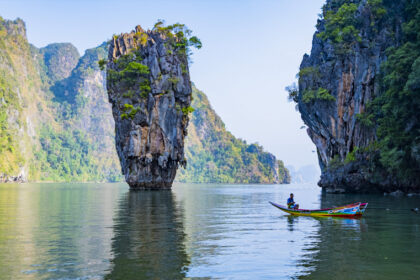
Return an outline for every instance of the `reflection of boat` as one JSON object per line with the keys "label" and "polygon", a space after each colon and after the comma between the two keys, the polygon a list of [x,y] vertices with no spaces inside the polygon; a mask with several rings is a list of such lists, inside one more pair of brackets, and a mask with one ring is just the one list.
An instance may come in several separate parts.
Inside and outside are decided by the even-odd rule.
{"label": "reflection of boat", "polygon": [[356,217],[361,217],[367,207],[368,203],[360,203],[360,202],[343,206],[316,210],[296,209],[289,209],[288,207],[276,204],[277,203],[269,202],[274,206],[279,209],[292,215],[322,217],[322,216],[341,217],[349,218]]}

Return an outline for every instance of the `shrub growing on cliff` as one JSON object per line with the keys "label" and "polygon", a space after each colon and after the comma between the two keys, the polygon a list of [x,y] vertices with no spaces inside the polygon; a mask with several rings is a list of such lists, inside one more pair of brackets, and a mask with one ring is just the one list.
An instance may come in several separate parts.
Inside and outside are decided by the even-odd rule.
{"label": "shrub growing on cliff", "polygon": [[327,89],[323,88],[318,88],[317,93],[317,99],[327,101],[334,101],[336,100],[335,97],[331,95]]}
{"label": "shrub growing on cliff", "polygon": [[191,30],[187,28],[184,24],[177,23],[170,25],[164,26],[164,20],[158,20],[154,26],[152,31],[157,31],[162,33],[166,35],[171,41],[170,42],[177,52],[184,53],[189,57],[192,53],[191,48],[192,47],[199,49],[202,47],[202,43],[200,39],[195,36],[191,36],[192,32]]}
{"label": "shrub growing on cliff", "polygon": [[133,61],[128,64],[128,65],[125,69],[121,71],[121,74],[125,76],[134,76],[136,77],[142,75],[146,75],[150,73],[149,69],[147,66],[137,62]]}
{"label": "shrub growing on cliff", "polygon": [[140,96],[143,98],[147,98],[149,93],[151,90],[150,83],[149,81],[145,79],[140,85],[139,90],[140,88]]}
{"label": "shrub growing on cliff", "polygon": [[99,67],[101,71],[105,70],[106,64],[107,64],[107,60],[103,59],[100,59],[98,62]]}
{"label": "shrub growing on cliff", "polygon": [[298,102],[298,98],[299,92],[296,84],[294,83],[291,85],[286,87],[285,89],[288,93],[288,99],[289,101]]}
{"label": "shrub growing on cliff", "polygon": [[365,112],[364,113],[356,114],[356,120],[360,122],[363,126],[368,127],[373,127],[374,125],[373,115]]}
{"label": "shrub growing on cliff", "polygon": [[302,101],[305,103],[309,103],[315,100],[316,98],[316,91],[314,90],[308,89],[310,90],[305,90],[302,95]]}
{"label": "shrub growing on cliff", "polygon": [[168,80],[172,85],[176,86],[178,84],[179,80],[177,77],[172,77],[168,78]]}
{"label": "shrub growing on cliff", "polygon": [[189,45],[194,47],[198,49],[201,49],[202,45],[202,44],[201,40],[197,37],[195,36],[191,36],[193,37],[189,38],[188,43]]}
{"label": "shrub growing on cliff", "polygon": [[345,158],[344,163],[348,164],[352,162],[355,162],[356,160],[356,155],[358,151],[357,146],[353,151],[348,153]]}
{"label": "shrub growing on cliff", "polygon": [[182,111],[184,115],[188,115],[189,113],[193,113],[195,109],[193,107],[189,106],[187,107],[182,108]]}
{"label": "shrub growing on cliff", "polygon": [[311,66],[309,67],[305,67],[300,70],[297,76],[300,78],[300,77],[309,76],[313,76],[314,78],[318,78],[320,74],[319,69],[316,67]]}
{"label": "shrub growing on cliff", "polygon": [[372,16],[371,21],[371,25],[374,25],[375,21],[381,19],[386,13],[387,12],[383,5],[383,1],[381,0],[368,0],[367,3],[371,10]]}
{"label": "shrub growing on cliff", "polygon": [[133,119],[135,117],[136,113],[140,111],[141,109],[139,107],[135,107],[131,104],[124,104],[123,109],[122,107],[123,114],[120,115],[121,119]]}
{"label": "shrub growing on cliff", "polygon": [[129,110],[133,109],[133,105],[129,104],[124,104],[123,109],[121,109],[125,112]]}
{"label": "shrub growing on cliff", "polygon": [[150,83],[147,76],[150,72],[149,68],[147,66],[135,61],[130,61],[127,65],[121,72],[109,72],[109,78],[114,79],[111,75],[115,75],[117,79],[121,80],[125,83],[127,87],[132,87],[136,85],[140,80],[140,86],[139,88],[141,97],[147,96],[151,89],[150,87]]}
{"label": "shrub growing on cliff", "polygon": [[132,119],[134,118],[138,111],[140,111],[140,108],[136,107],[137,108],[133,108],[128,114],[129,118]]}
{"label": "shrub growing on cliff", "polygon": [[337,11],[331,10],[325,10],[323,14],[325,23],[324,26],[325,30],[317,34],[317,38],[318,37],[324,40],[331,40],[336,47],[336,51],[348,51],[351,46],[356,42],[360,42],[361,38],[359,35],[359,30],[355,27],[359,24],[355,15],[357,11],[357,5],[353,3],[344,3],[339,7]]}
{"label": "shrub growing on cliff", "polygon": [[146,46],[148,38],[148,37],[147,33],[143,32],[137,32],[135,35],[135,37],[138,43],[143,46]]}
{"label": "shrub growing on cliff", "polygon": [[302,101],[305,103],[309,103],[317,100],[326,101],[334,101],[336,100],[335,97],[330,94],[328,90],[321,87],[316,90],[310,90],[312,89],[306,90],[304,91],[302,95]]}

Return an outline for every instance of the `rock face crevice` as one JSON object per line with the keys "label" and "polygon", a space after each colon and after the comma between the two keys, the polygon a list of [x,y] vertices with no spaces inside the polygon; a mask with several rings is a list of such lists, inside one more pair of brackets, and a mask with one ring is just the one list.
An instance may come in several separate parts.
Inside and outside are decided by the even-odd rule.
{"label": "rock face crevice", "polygon": [[145,31],[139,25],[132,32],[116,36],[111,40],[107,68],[107,88],[115,122],[116,142],[117,151],[125,179],[132,189],[170,189],[175,176],[178,165],[185,165],[184,152],[184,139],[187,133],[192,90],[188,68],[188,58],[185,50],[180,45],[181,41],[167,33],[157,30]]}

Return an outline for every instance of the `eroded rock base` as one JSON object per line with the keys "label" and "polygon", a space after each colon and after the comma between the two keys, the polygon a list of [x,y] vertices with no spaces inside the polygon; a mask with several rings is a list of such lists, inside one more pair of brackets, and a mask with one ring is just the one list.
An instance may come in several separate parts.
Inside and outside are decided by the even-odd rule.
{"label": "eroded rock base", "polygon": [[130,190],[135,191],[152,190],[150,191],[159,190],[171,190],[172,184],[173,183],[132,183],[128,185],[130,186]]}

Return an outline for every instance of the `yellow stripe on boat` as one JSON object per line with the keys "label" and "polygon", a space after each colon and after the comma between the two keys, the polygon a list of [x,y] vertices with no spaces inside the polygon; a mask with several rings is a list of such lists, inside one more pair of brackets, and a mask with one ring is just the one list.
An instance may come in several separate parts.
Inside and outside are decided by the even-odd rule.
{"label": "yellow stripe on boat", "polygon": [[301,216],[324,217],[360,217],[363,213],[367,207],[367,203],[360,203],[360,202],[347,205],[343,206],[325,209],[314,210],[298,209],[297,210],[288,208],[284,206],[271,202],[270,202],[273,206],[289,214],[297,216]]}

